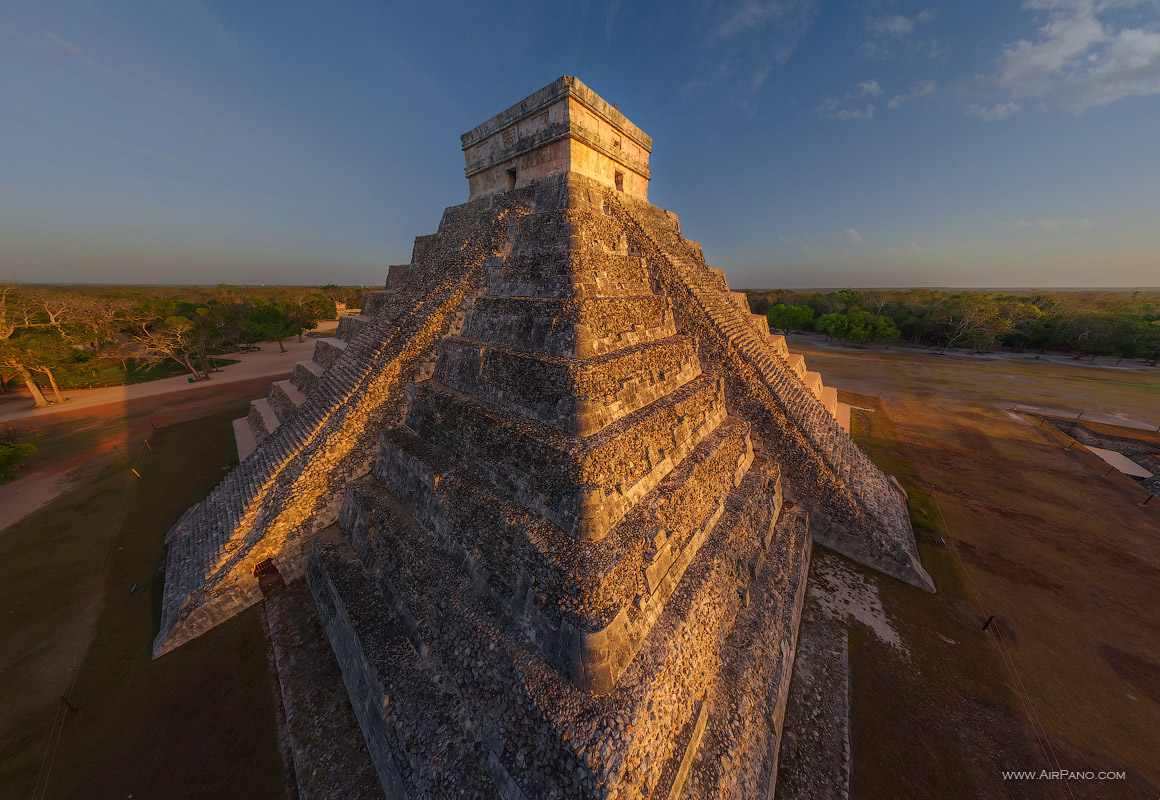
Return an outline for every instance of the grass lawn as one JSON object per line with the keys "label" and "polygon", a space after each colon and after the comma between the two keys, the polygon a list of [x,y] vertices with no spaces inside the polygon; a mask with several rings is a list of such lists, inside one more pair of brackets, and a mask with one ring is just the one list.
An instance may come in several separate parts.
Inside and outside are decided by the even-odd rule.
{"label": "grass lawn", "polygon": [[[100,456],[81,487],[0,534],[0,675],[0,797],[30,797],[45,758],[54,716],[72,673],[77,651],[85,652],[70,700],[79,711],[67,717],[52,764],[46,797],[125,798],[285,797],[283,767],[277,740],[271,677],[259,608],[253,609],[155,662],[150,648],[158,626],[163,577],[163,535],[189,505],[202,498],[237,460],[229,421],[246,413],[246,402],[234,400],[209,415],[163,427],[149,435],[151,447],[139,461],[139,482],[115,449]],[[114,435],[127,424],[120,418],[103,427],[46,437],[44,452],[49,455]],[[120,442],[119,450],[135,460],[144,448],[140,436]],[[107,555],[109,568],[102,584],[98,581]],[[116,525],[122,502],[127,498],[120,527]]]}

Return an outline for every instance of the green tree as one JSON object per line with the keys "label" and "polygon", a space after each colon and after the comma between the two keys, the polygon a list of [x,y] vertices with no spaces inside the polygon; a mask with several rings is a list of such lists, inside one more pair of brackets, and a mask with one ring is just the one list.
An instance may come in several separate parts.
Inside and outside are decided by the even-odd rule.
{"label": "green tree", "polygon": [[300,333],[301,327],[296,323],[287,318],[283,311],[271,303],[254,308],[250,313],[247,318],[254,333],[260,341],[278,342],[281,352],[285,352],[284,341]]}
{"label": "green tree", "polygon": [[814,310],[808,306],[790,306],[780,303],[771,308],[767,313],[767,317],[772,328],[782,330],[787,336],[791,330],[807,331],[813,328]]}
{"label": "green tree", "polygon": [[147,363],[156,363],[170,358],[182,364],[196,380],[209,380],[209,374],[198,370],[193,363],[193,358],[196,353],[196,344],[194,340],[195,325],[189,318],[178,315],[171,315],[136,338],[139,358]]}
{"label": "green tree", "polygon": [[860,310],[854,309],[844,315],[846,319],[845,330],[838,337],[855,344],[863,344],[867,342],[887,343],[895,341],[900,337],[900,331],[892,320],[887,317]]}
{"label": "green tree", "polygon": [[846,314],[838,313],[830,313],[822,316],[816,321],[815,326],[816,330],[823,333],[827,336],[827,340],[840,339],[845,339],[849,324],[849,320]]}

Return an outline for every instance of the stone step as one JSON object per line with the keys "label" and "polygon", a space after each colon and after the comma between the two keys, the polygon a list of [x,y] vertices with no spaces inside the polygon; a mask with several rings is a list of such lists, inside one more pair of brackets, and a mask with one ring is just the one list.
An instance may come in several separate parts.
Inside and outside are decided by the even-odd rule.
{"label": "stone step", "polygon": [[804,357],[799,354],[790,353],[785,359],[789,368],[799,379],[803,379],[806,372],[806,366]]}
{"label": "stone step", "polygon": [[344,316],[340,319],[335,337],[345,342],[349,343],[372,321],[373,317],[362,313]]}
{"label": "stone step", "polygon": [[476,297],[468,311],[462,335],[514,349],[556,356],[592,357],[646,342],[667,338],[676,334],[669,299],[659,295],[648,294],[630,297],[592,298]]}
{"label": "stone step", "polygon": [[766,340],[769,347],[778,355],[784,359],[788,357],[789,353],[784,335],[776,334],[770,334]]}
{"label": "stone step", "polygon": [[768,319],[764,314],[750,314],[748,319],[760,336],[767,338],[770,334]]}
{"label": "stone step", "polygon": [[[351,487],[361,511],[352,522],[360,530],[351,537],[363,563],[375,565],[371,573],[396,610],[414,621],[415,637],[426,650],[431,670],[444,673],[444,686],[452,686],[480,735],[528,798],[545,796],[561,775],[580,777],[574,787],[566,787],[564,797],[604,798],[610,785],[623,785],[622,797],[649,796],[678,734],[692,717],[720,667],[721,647],[743,602],[740,590],[756,565],[770,561],[761,557],[772,537],[774,508],[767,495],[770,463],[762,458],[731,493],[716,527],[688,566],[663,611],[611,692],[577,691],[571,681],[541,657],[492,605],[479,599],[476,586],[459,561],[449,557],[382,487],[364,479]],[[782,649],[790,644],[776,639],[764,645]]]}
{"label": "stone step", "polygon": [[433,377],[442,383],[498,407],[547,424],[563,432],[588,436],[674,391],[702,373],[691,336],[676,336],[621,349],[609,354],[588,359],[547,356],[495,346],[478,340],[456,337],[444,340]]}
{"label": "stone step", "polygon": [[272,383],[267,400],[281,423],[289,417],[292,416],[297,409],[306,399],[305,395],[296,388],[289,379]]}
{"label": "stone step", "polygon": [[304,394],[308,394],[315,389],[324,372],[324,368],[313,361],[297,361],[295,365],[291,380],[296,388]]}
{"label": "stone step", "polygon": [[257,447],[257,441],[250,427],[249,419],[246,417],[235,419],[232,423],[239,463],[245,460]]}
{"label": "stone step", "polygon": [[[415,264],[394,265],[389,265],[388,270],[388,276],[385,286],[385,290],[393,290],[398,289],[406,285],[408,279],[415,267]],[[418,238],[416,240],[416,247],[420,246]]]}
{"label": "stone step", "polygon": [[364,298],[362,307],[360,310],[362,315],[371,318],[373,318],[383,313],[397,294],[395,290],[376,290],[367,292]]}
{"label": "stone step", "polygon": [[815,398],[820,398],[823,388],[822,380],[819,373],[811,371],[806,371],[802,376],[802,381],[810,392],[812,392]]}
{"label": "stone step", "polygon": [[746,588],[746,602],[737,616],[729,638],[722,644],[722,666],[706,696],[707,722],[683,798],[702,800],[724,796],[753,797],[772,797],[776,782],[778,756],[812,549],[807,516],[801,507],[794,507],[781,517],[763,563]]}
{"label": "stone step", "polygon": [[824,387],[820,395],[819,399],[823,407],[833,416],[837,419],[837,408],[838,404],[836,388],[830,387]]}
{"label": "stone step", "polygon": [[472,746],[461,720],[454,715],[455,699],[431,681],[431,673],[408,639],[392,621],[392,609],[358,559],[357,553],[333,527],[312,539],[307,574],[318,615],[338,661],[347,692],[384,791],[390,797],[499,797],[499,790],[487,767],[487,757],[482,748]]}
{"label": "stone step", "polygon": [[[409,513],[473,579],[478,591],[489,597],[556,667],[582,686],[593,678],[575,674],[575,662],[566,656],[575,649],[575,633],[603,631],[628,645],[618,667],[622,669],[660,612],[691,559],[720,516],[725,497],[742,478],[753,458],[747,423],[729,417],[622,519],[609,535],[576,553],[574,540],[468,468],[425,444],[403,427],[386,435],[373,473]],[[775,481],[767,488],[770,499],[779,505],[780,484]],[[644,615],[629,631],[626,616],[631,609]]]}
{"label": "stone step", "polygon": [[731,291],[727,294],[730,300],[738,310],[748,315],[751,312],[746,293],[737,291]]}
{"label": "stone step", "polygon": [[338,338],[324,338],[317,341],[313,357],[313,362],[324,369],[329,367],[336,362],[347,347],[347,342]]}
{"label": "stone step", "polygon": [[518,252],[488,264],[485,274],[485,293],[490,296],[556,297],[563,298],[639,296],[650,292],[647,272],[641,257],[618,252],[606,253],[588,251],[570,252],[556,250],[543,252]]}
{"label": "stone step", "polygon": [[266,398],[262,398],[251,401],[248,419],[249,426],[257,443],[260,444],[277,430],[280,425],[280,421],[272,406]]}
{"label": "stone step", "polygon": [[701,375],[674,392],[604,428],[600,433],[587,438],[563,433],[544,424],[500,410],[431,379],[417,386],[405,423],[428,443],[467,461],[497,485],[575,537],[587,541],[598,540],[726,417],[723,379]]}

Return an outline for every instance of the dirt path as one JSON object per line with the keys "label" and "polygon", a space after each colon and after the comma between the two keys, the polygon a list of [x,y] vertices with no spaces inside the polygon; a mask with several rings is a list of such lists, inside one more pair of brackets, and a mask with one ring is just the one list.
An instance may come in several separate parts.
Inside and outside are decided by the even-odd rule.
{"label": "dirt path", "polygon": [[[190,383],[184,376],[128,386],[67,392],[68,403],[37,409],[24,400],[7,400],[0,408],[0,421],[13,421],[51,441],[37,443],[39,448],[50,447],[50,455],[34,455],[16,480],[0,485],[0,532],[59,497],[84,480],[84,465],[97,455],[113,447],[126,436],[138,436],[155,427],[198,416],[218,407],[223,401],[245,396],[256,398],[267,394],[269,381],[290,376],[296,361],[310,358],[317,339],[306,337],[303,342],[286,342],[287,353],[268,343],[261,352],[240,355],[240,363],[226,366],[209,381]],[[75,447],[60,439],[113,424],[97,442],[77,442]],[[333,328],[337,323],[323,323],[321,333]],[[121,420],[127,429],[118,430],[115,421]],[[59,440],[54,448],[52,439]]]}
{"label": "dirt path", "polygon": [[94,460],[110,452],[124,459],[128,441],[147,437],[154,429],[211,413],[223,404],[265,396],[269,387],[269,376],[242,380],[196,384],[196,390],[185,389],[164,394],[153,394],[118,402],[106,402],[96,405],[61,407],[54,414],[39,416],[22,424],[39,449],[16,480],[0,485],[0,532],[84,483]]}
{"label": "dirt path", "polygon": [[9,526],[42,507],[53,499],[74,487],[75,483],[68,472],[41,472],[28,475],[4,485],[0,490],[0,533]]}
{"label": "dirt path", "polygon": [[[124,386],[70,391],[64,392],[67,402],[37,409],[27,397],[5,399],[0,406],[0,421],[12,421],[27,422],[48,416],[71,412],[79,408],[121,403],[148,397],[186,391],[193,392],[211,390],[216,386],[262,378],[289,377],[297,360],[310,360],[318,338],[308,336],[301,342],[290,340],[284,343],[287,352],[282,353],[276,344],[264,342],[259,352],[230,355],[239,362],[226,366],[209,381],[190,383],[186,375]],[[322,323],[314,333],[328,333],[338,326],[334,320]]]}

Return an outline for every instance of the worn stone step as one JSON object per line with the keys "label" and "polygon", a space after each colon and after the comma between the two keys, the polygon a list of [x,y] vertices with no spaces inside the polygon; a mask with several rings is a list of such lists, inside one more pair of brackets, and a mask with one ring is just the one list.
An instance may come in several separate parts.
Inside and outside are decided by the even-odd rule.
{"label": "worn stone step", "polygon": [[278,429],[280,422],[273,408],[266,398],[262,398],[251,401],[250,410],[248,417],[249,426],[257,443],[260,444]]}
{"label": "worn stone step", "polygon": [[392,299],[397,296],[397,292],[393,290],[373,290],[366,293],[360,310],[362,315],[371,318],[378,316],[383,313],[391,303]]}
{"label": "worn stone step", "polygon": [[[428,647],[430,665],[443,671],[463,699],[488,698],[488,703],[464,703],[475,715],[480,733],[528,797],[544,796],[561,772],[547,765],[573,763],[584,770],[566,770],[582,779],[564,796],[588,798],[605,797],[601,789],[625,781],[623,796],[648,796],[678,733],[684,728],[719,668],[720,648],[741,605],[739,591],[771,537],[774,510],[764,491],[770,477],[766,460],[733,490],[719,522],[691,563],[637,652],[612,690],[601,694],[577,691],[570,680],[547,662],[486,602],[479,602],[475,585],[458,560],[449,558],[384,488],[365,480],[352,486],[361,510],[351,522],[363,532],[351,536],[365,564],[373,564],[379,582],[415,622],[416,638]],[[777,640],[768,646],[786,646]]]}
{"label": "worn stone step", "polygon": [[[562,671],[578,680],[567,654],[576,633],[626,631],[628,609],[633,603],[650,618],[634,627],[635,645],[659,613],[681,574],[720,515],[723,500],[748,469],[753,456],[746,423],[730,417],[598,542],[579,544],[470,469],[427,445],[403,427],[385,435],[374,473],[381,483],[473,578],[477,587],[510,616],[516,626]],[[775,481],[767,491],[772,502],[779,503],[780,485]]]}
{"label": "worn stone step", "polygon": [[823,386],[821,377],[819,373],[811,371],[805,371],[802,376],[802,381],[808,390],[813,394],[815,398],[820,398]]}
{"label": "worn stone step", "polygon": [[476,340],[459,337],[443,340],[434,375],[437,381],[498,407],[545,423],[563,432],[588,436],[670,393],[702,374],[692,337],[675,336],[588,359],[547,356],[497,346]]}
{"label": "worn stone step", "polygon": [[799,354],[790,353],[785,359],[786,363],[791,371],[800,379],[804,378],[806,370],[805,358]]}
{"label": "worn stone step", "polygon": [[749,314],[749,321],[761,337],[768,337],[770,334],[768,319],[764,314]]}
{"label": "worn stone step", "polygon": [[631,297],[594,298],[476,297],[467,314],[462,336],[516,349],[556,356],[593,357],[646,342],[668,338],[676,334],[669,299],[659,295],[649,294]]}
{"label": "worn stone step", "polygon": [[428,443],[470,462],[489,479],[575,537],[588,541],[599,539],[726,417],[723,380],[702,375],[661,399],[613,423],[589,438],[565,433],[546,425],[491,406],[433,380],[418,385],[408,411],[407,425]]}
{"label": "worn stone step", "polygon": [[313,357],[313,362],[324,369],[329,367],[338,360],[342,353],[346,350],[347,342],[337,338],[324,338],[317,341]]}
{"label": "worn stone step", "polygon": [[408,639],[393,622],[392,609],[362,565],[356,552],[334,527],[313,538],[306,575],[318,615],[338,661],[346,689],[385,794],[389,797],[441,797],[456,798],[500,796],[488,768],[485,749],[474,746],[454,710],[454,699],[431,680],[432,675]]}
{"label": "worn stone step", "polygon": [[618,252],[604,253],[588,251],[518,252],[489,264],[485,273],[486,295],[493,296],[555,297],[612,297],[637,296],[650,293],[647,271],[641,257]]}
{"label": "worn stone step", "polygon": [[257,448],[257,442],[250,425],[248,417],[244,417],[232,421],[232,423],[239,463],[245,460]]}
{"label": "worn stone step", "polygon": [[730,291],[727,295],[737,309],[748,315],[751,312],[746,293],[738,291]]}
{"label": "worn stone step", "polygon": [[291,380],[295,387],[303,394],[308,394],[315,389],[324,372],[324,368],[313,361],[297,361],[295,365]]}
{"label": "worn stone step", "polygon": [[295,387],[289,379],[272,383],[267,400],[280,422],[284,421],[295,413],[296,409],[306,401],[306,396]]}
{"label": "worn stone step", "polygon": [[823,407],[833,416],[837,419],[837,408],[838,404],[836,388],[830,387],[824,387],[821,392],[819,399]]}
{"label": "worn stone step", "polygon": [[373,317],[363,313],[344,316],[340,319],[336,332],[336,338],[340,339],[345,342],[349,343],[372,321]]}

